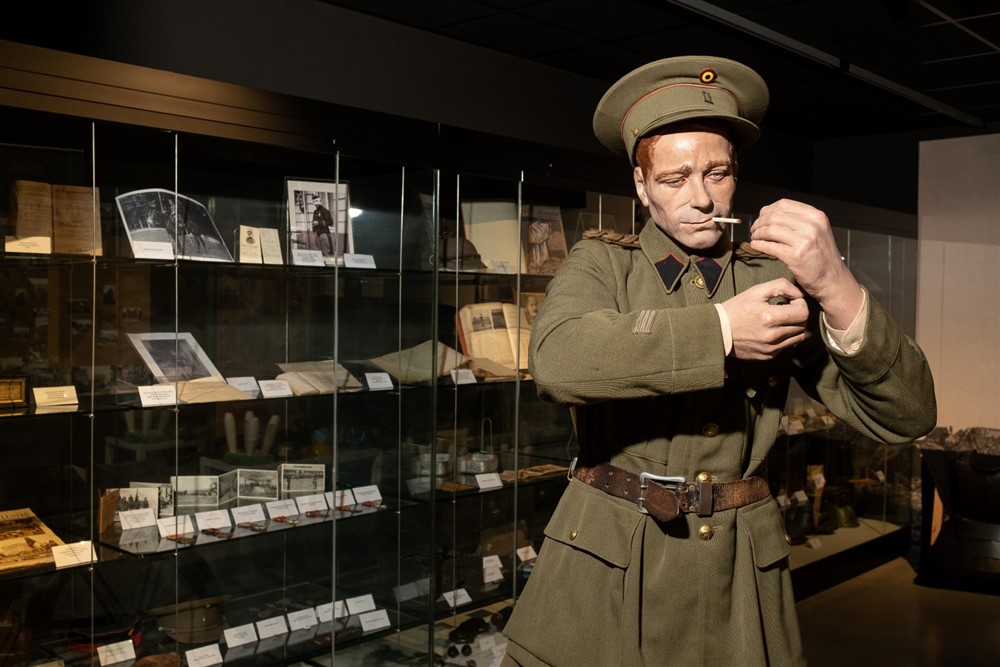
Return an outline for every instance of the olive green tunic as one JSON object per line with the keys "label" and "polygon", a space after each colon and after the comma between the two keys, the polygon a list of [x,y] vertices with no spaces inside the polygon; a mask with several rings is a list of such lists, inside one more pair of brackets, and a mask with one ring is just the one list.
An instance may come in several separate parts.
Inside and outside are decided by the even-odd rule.
{"label": "olive green tunic", "polygon": [[[581,466],[607,461],[631,471],[694,478],[704,471],[720,482],[755,474],[775,441],[791,377],[843,421],[872,439],[901,444],[926,433],[935,425],[936,409],[931,376],[923,355],[871,298],[867,299],[867,326],[862,346],[850,356],[828,349],[815,302],[808,339],[770,362],[744,362],[726,357],[718,313],[713,306],[752,286],[781,276],[792,279],[787,267],[773,258],[735,256],[727,239],[707,258],[689,257],[650,221],[640,234],[641,248],[624,248],[593,239],[577,243],[553,280],[533,329],[530,368],[541,396],[575,407]],[[509,656],[525,666],[608,667],[740,665],[804,665],[787,563],[789,550],[779,509],[773,499],[703,518],[690,513],[665,524],[638,512],[636,506],[573,479],[549,523],[536,566],[506,628]]]}

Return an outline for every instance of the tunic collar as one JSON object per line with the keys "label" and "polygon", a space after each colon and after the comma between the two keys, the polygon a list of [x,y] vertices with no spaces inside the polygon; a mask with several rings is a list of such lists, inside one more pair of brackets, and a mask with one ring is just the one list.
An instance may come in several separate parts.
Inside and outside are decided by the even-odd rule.
{"label": "tunic collar", "polygon": [[678,287],[682,276],[690,269],[695,270],[704,282],[708,297],[714,295],[732,258],[732,245],[729,239],[723,236],[715,247],[706,251],[704,256],[690,255],[670,237],[666,234],[649,218],[640,233],[640,241],[643,252],[659,274],[668,294],[673,293]]}

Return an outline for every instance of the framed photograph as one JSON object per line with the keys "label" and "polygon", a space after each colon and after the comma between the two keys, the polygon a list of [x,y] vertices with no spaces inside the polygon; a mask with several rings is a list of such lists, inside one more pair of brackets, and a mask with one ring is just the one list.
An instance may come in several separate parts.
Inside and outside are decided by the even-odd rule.
{"label": "framed photograph", "polygon": [[522,217],[521,221],[524,270],[525,274],[553,275],[568,255],[568,248],[564,230],[560,206],[524,204],[521,210]]}
{"label": "framed photograph", "polygon": [[174,493],[174,502],[176,507],[213,507],[218,505],[219,484],[218,477],[210,475],[193,475],[191,476],[171,476],[170,480]]}
{"label": "framed photograph", "polygon": [[212,376],[224,380],[223,376],[216,368],[192,335],[188,332],[168,333],[130,333],[126,335],[155,379],[162,383],[190,380]]}
{"label": "framed photograph", "polygon": [[313,264],[309,256],[321,257],[321,263],[326,265],[343,264],[343,254],[353,252],[353,234],[350,222],[348,184],[341,182],[302,180],[287,180],[287,202],[289,233],[289,246],[293,264]]}
{"label": "framed photograph", "polygon": [[144,189],[117,195],[116,200],[134,256],[138,258],[162,258],[167,247],[172,248],[173,255],[179,258],[205,261],[232,262],[233,258],[222,238],[206,207],[194,199],[164,189]]}
{"label": "framed photograph", "polygon": [[325,464],[293,463],[286,463],[279,466],[280,472],[281,490],[282,494],[294,494],[319,493],[325,490]]}
{"label": "framed photograph", "polygon": [[219,496],[218,501],[220,505],[228,503],[237,499],[237,478],[238,474],[237,469],[218,475],[219,487]]}
{"label": "framed photograph", "polygon": [[238,468],[238,495],[240,499],[277,500],[279,493],[278,470],[263,470]]}

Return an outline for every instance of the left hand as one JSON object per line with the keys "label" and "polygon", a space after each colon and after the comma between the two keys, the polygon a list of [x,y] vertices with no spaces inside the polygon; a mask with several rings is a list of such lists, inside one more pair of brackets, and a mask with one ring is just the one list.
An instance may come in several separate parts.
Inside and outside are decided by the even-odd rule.
{"label": "left hand", "polygon": [[821,211],[805,203],[786,199],[782,199],[761,209],[759,217],[751,226],[751,247],[779,259],[787,265],[801,288],[816,299],[826,315],[828,324],[836,328],[846,328],[858,313],[863,302],[863,292],[841,257],[827,216]]}

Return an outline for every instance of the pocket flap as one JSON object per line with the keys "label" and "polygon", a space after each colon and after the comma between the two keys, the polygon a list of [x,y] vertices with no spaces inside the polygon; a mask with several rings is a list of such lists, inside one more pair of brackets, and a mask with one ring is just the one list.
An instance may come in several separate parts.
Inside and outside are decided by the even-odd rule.
{"label": "pocket flap", "polygon": [[785,536],[785,530],[777,504],[771,499],[767,499],[758,506],[740,513],[742,527],[749,534],[754,561],[757,568],[764,569],[783,559],[790,553],[791,547]]}
{"label": "pocket flap", "polygon": [[627,567],[630,561],[632,539],[636,528],[643,516],[634,505],[628,504],[574,479],[567,488],[544,532],[546,537],[575,549],[584,551],[604,561],[621,568]]}

